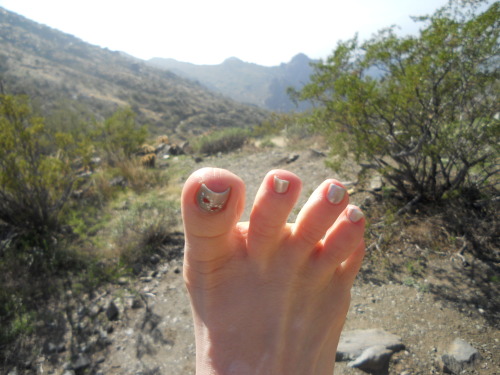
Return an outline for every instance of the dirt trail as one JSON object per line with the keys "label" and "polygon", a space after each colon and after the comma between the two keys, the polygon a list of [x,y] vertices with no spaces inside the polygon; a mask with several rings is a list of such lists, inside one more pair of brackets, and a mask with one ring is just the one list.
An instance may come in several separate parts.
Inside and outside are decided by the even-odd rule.
{"label": "dirt trail", "polygon": [[[479,350],[482,358],[477,367],[463,373],[492,375],[500,372],[500,332],[495,309],[498,305],[498,282],[487,283],[479,277],[485,274],[488,266],[467,256],[468,266],[446,255],[432,254],[426,257],[426,266],[419,277],[412,278],[392,276],[390,281],[374,261],[384,260],[369,255],[352,292],[352,301],[345,329],[382,328],[401,337],[406,349],[393,355],[388,374],[425,374],[440,373],[439,359],[454,338],[461,338]],[[104,347],[91,351],[86,358],[90,359],[92,369],[90,373],[112,375],[131,375],[148,374],[177,375],[194,374],[194,340],[189,305],[182,278],[182,259],[178,257],[169,262],[161,261],[155,269],[145,271],[137,281],[109,287],[100,303],[108,303],[112,299],[116,302],[120,314],[118,319],[108,323],[105,333],[101,333],[108,341]],[[324,158],[316,151],[289,152],[278,148],[263,152],[245,151],[220,157],[211,157],[198,164],[188,160],[188,171],[181,181],[192,171],[203,166],[216,166],[229,169],[241,176],[247,185],[247,202],[243,220],[247,219],[253,198],[264,175],[272,168],[284,168],[292,171],[302,178],[304,184],[301,200],[296,207],[301,207],[314,188],[326,178],[333,176],[355,188],[356,169],[354,165],[344,167],[344,174],[337,176],[324,166]],[[63,353],[58,356],[46,356],[41,359],[38,368],[45,367],[45,373],[63,374],[63,368],[68,366]],[[360,370],[348,368],[345,363],[337,363],[336,374],[365,374]],[[172,253],[182,253],[182,238],[171,246]],[[366,195],[358,193],[351,198],[359,205],[366,199]],[[409,250],[401,249],[399,257],[403,260]],[[299,210],[294,210],[292,220]]]}
{"label": "dirt trail", "polygon": [[[426,277],[413,284],[383,281],[385,276],[368,267],[374,267],[372,262],[367,263],[353,290],[353,298],[345,329],[382,328],[401,337],[407,349],[394,355],[391,361],[389,374],[422,374],[439,373],[439,359],[452,341],[456,338],[464,339],[480,351],[483,358],[476,369],[467,372],[473,374],[497,374],[500,363],[500,331],[482,307],[477,305],[483,292],[481,288],[475,286],[467,276],[468,272],[461,263],[452,261],[448,256],[437,256],[429,261]],[[188,301],[179,271],[182,267],[180,259],[168,265],[168,271],[154,281],[154,285],[143,285],[151,293],[147,299],[149,308],[136,310],[123,322],[124,326],[113,334],[115,343],[107,356],[102,368],[106,374],[187,374],[194,373],[194,350],[191,321]],[[279,148],[274,150],[260,153],[246,151],[221,157],[206,158],[201,164],[192,165],[192,170],[205,166],[215,166],[229,169],[236,173],[246,182],[247,190],[246,210],[242,219],[246,220],[262,177],[272,168],[286,168],[300,176],[304,184],[302,195],[297,207],[301,207],[313,189],[326,178],[333,176],[351,186],[356,180],[357,169],[354,165],[345,167],[344,174],[336,175],[324,165],[323,156],[313,151],[289,152]],[[360,370],[349,368],[343,363],[337,363],[336,374],[364,374]],[[483,264],[470,258],[469,269],[474,268],[479,273]],[[351,200],[360,205],[367,195],[354,194]],[[465,302],[468,294],[478,298],[471,303]],[[452,294],[439,293],[441,287],[447,290]],[[294,210],[291,221],[298,211]],[[460,301],[462,292],[464,300]]]}

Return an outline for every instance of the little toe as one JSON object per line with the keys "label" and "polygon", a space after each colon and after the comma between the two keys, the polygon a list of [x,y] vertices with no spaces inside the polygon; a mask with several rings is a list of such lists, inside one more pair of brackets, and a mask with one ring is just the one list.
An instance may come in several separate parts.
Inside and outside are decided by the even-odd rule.
{"label": "little toe", "polygon": [[301,189],[301,180],[294,174],[284,170],[273,170],[266,175],[256,196],[250,216],[248,232],[248,248],[251,253],[261,253],[266,252],[270,249],[275,249],[277,244],[286,232],[283,230],[287,222],[287,219],[297,200]]}
{"label": "little toe", "polygon": [[203,168],[193,173],[187,180],[183,188],[181,200],[182,212],[186,245],[186,252],[188,256],[201,260],[208,260],[218,258],[225,252],[229,251],[228,240],[234,237],[235,227],[244,209],[244,203],[245,187],[243,182],[239,177],[224,169],[212,168]]}
{"label": "little toe", "polygon": [[328,232],[322,242],[321,252],[317,260],[325,267],[330,269],[336,268],[343,262],[350,257],[352,253],[356,251],[359,246],[363,241],[363,237],[365,225],[365,220],[364,215],[360,209],[353,205],[348,205]]}
{"label": "little toe", "polygon": [[313,193],[300,212],[294,225],[292,234],[293,242],[296,248],[301,249],[307,248],[312,249],[320,241],[342,212],[348,203],[348,196],[347,191],[343,185],[336,180],[331,179],[323,182]]}

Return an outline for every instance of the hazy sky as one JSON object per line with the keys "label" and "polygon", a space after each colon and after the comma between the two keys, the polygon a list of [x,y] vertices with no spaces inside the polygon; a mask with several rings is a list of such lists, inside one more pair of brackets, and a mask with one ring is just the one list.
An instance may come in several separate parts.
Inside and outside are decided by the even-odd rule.
{"label": "hazy sky", "polygon": [[447,0],[259,0],[248,1],[228,0],[143,0],[139,1],[119,0],[0,0],[0,6],[25,16],[30,19],[76,36],[87,42],[114,50],[123,51],[140,58],[167,57],[198,64],[217,64],[229,57],[235,56],[243,60],[269,66],[287,62],[297,53],[302,52],[313,58],[326,58],[335,47],[338,40],[351,38],[357,31],[362,39],[366,39],[379,29],[394,24],[401,26],[403,33],[415,33],[419,27],[408,16],[434,13],[435,9],[446,4]]}

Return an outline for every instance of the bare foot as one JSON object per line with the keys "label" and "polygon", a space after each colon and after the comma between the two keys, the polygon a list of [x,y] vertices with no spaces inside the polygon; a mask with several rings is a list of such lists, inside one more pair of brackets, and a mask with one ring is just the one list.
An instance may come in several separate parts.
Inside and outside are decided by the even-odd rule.
{"label": "bare foot", "polygon": [[282,170],[271,171],[266,175],[255,200],[249,223],[238,223],[244,207],[245,186],[241,179],[230,172],[222,169],[204,168],[189,177],[183,189],[182,204],[186,243],[185,248],[184,277],[190,295],[195,329],[197,375],[208,374],[304,375],[333,373],[336,349],[350,301],[350,289],[361,264],[364,253],[363,235],[365,222],[362,212],[356,207],[348,204],[348,196],[344,187],[336,180],[327,180],[317,188],[299,214],[295,224],[287,224],[287,218],[298,198],[301,188],[301,180],[292,173]]}

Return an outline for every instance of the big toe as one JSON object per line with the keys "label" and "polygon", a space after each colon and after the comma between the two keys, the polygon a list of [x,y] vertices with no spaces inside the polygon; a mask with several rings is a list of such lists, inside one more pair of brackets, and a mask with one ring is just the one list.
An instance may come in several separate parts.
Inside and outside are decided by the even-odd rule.
{"label": "big toe", "polygon": [[237,176],[227,170],[215,168],[203,168],[193,173],[187,180],[183,188],[181,200],[183,222],[186,245],[186,252],[190,256],[202,261],[220,257],[224,251],[228,251],[228,243],[231,239],[236,225],[243,211],[244,205],[245,187],[243,181]]}

